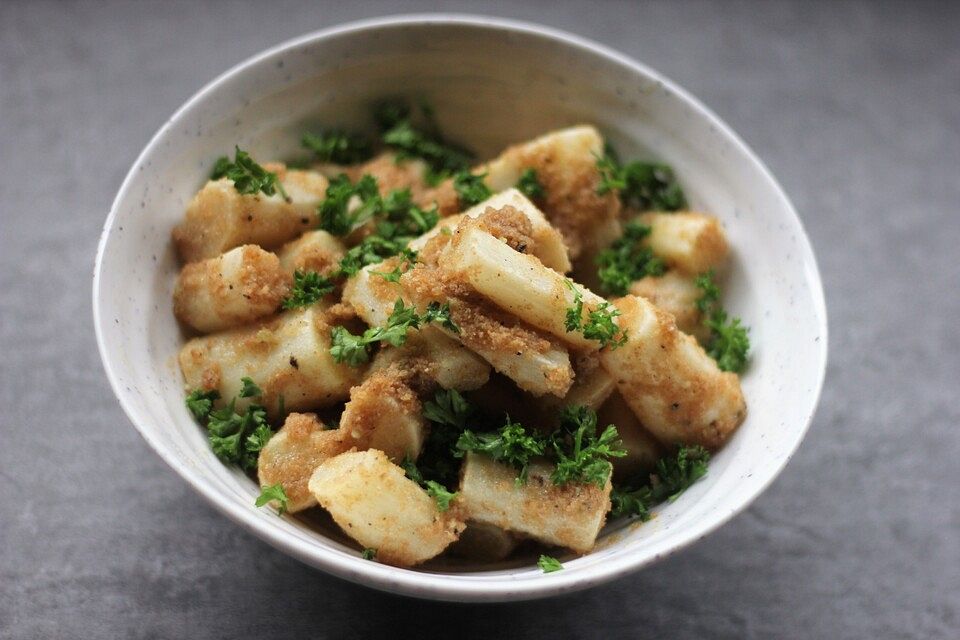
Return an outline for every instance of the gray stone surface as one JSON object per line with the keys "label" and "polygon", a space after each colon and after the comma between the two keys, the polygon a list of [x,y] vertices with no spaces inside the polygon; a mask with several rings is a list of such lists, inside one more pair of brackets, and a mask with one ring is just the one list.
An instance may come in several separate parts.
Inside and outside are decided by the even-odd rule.
{"label": "gray stone surface", "polygon": [[113,195],[137,153],[164,119],[204,82],[241,59],[285,38],[354,18],[431,8],[423,2],[0,4],[0,492],[0,638],[376,636],[405,632],[421,636],[832,638],[957,637],[960,632],[960,272],[960,5],[840,3],[574,3],[554,2],[458,2],[448,8],[538,20],[610,44],[668,74],[711,105],[767,162],[798,206],[819,257],[831,320],[831,358],[822,404],[806,442],[777,483],[742,516],[691,550],[617,583],[559,600],[491,606],[446,605],[386,596],[327,577],[267,547],[213,511],[149,450],[118,408],[103,374],[93,339],[89,289],[96,240]]}

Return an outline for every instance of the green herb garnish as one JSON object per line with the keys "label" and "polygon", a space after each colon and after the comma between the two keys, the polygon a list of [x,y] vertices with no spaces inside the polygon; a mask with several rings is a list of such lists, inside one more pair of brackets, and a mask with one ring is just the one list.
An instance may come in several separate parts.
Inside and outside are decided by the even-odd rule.
{"label": "green herb garnish", "polygon": [[662,457],[656,464],[655,472],[646,478],[638,477],[614,488],[611,494],[611,513],[612,517],[629,516],[638,516],[642,520],[650,519],[649,510],[662,502],[676,500],[683,492],[706,474],[710,455],[702,446],[680,447],[675,455]]}
{"label": "green herb garnish", "polygon": [[546,197],[546,192],[543,186],[539,181],[536,170],[532,168],[528,168],[523,171],[518,180],[516,187],[519,190],[531,200],[540,200]]}
{"label": "green herb garnish", "polygon": [[456,443],[457,455],[462,456],[468,452],[475,452],[484,454],[496,461],[506,463],[519,469],[517,484],[526,483],[529,466],[533,458],[544,455],[547,448],[547,438],[536,432],[528,432],[521,424],[512,422],[507,415],[505,425],[495,432],[476,433],[468,429],[463,431]]}
{"label": "green herb garnish", "polygon": [[414,306],[405,306],[403,300],[398,298],[385,326],[368,328],[359,336],[350,333],[346,328],[338,326],[333,328],[331,335],[331,345],[330,352],[336,362],[357,366],[369,360],[371,346],[375,343],[385,342],[398,347],[405,344],[408,330],[417,329],[430,322],[435,322],[459,331],[449,318],[449,308],[448,304],[431,303],[423,315],[419,315]]}
{"label": "green herb garnish", "polygon": [[627,452],[622,446],[615,425],[609,424],[598,437],[597,432],[597,414],[585,406],[571,406],[565,408],[561,415],[560,430],[554,435],[553,444],[556,460],[556,466],[551,478],[554,484],[562,485],[571,482],[591,483],[603,488],[610,476],[613,467],[607,458],[625,456]]}
{"label": "green herb garnish", "polygon": [[334,281],[316,272],[296,270],[294,274],[294,281],[293,286],[289,294],[281,303],[282,308],[286,310],[302,307],[310,306],[321,300],[335,289]]}
{"label": "green herb garnish", "polygon": [[458,201],[461,209],[466,209],[471,207],[490,198],[493,194],[489,187],[484,183],[484,178],[486,174],[475,175],[466,170],[457,173],[454,177],[453,185],[458,195]]}
{"label": "green herb garnish", "polygon": [[217,159],[211,176],[211,180],[217,180],[225,177],[233,181],[236,191],[241,194],[254,194],[261,192],[268,196],[272,196],[278,192],[284,200],[291,201],[275,173],[267,171],[252,159],[250,155],[236,146],[234,159],[232,163],[226,155]]}
{"label": "green herb garnish", "polygon": [[540,569],[545,573],[549,573],[561,570],[564,568],[560,561],[553,557],[546,555],[540,555],[537,564]]}
{"label": "green herb garnish", "polygon": [[347,132],[340,130],[332,129],[323,131],[317,134],[305,133],[300,144],[305,148],[313,151],[316,161],[347,165],[362,162],[372,157],[372,146],[369,140],[361,135]]}
{"label": "green herb garnish", "polygon": [[566,309],[565,324],[565,329],[569,332],[581,331],[585,338],[598,341],[602,348],[609,347],[614,350],[625,344],[627,339],[627,332],[621,330],[619,326],[615,323],[614,318],[620,315],[620,311],[604,300],[587,313],[587,321],[583,323],[583,315],[584,305],[581,290],[571,281],[567,278],[564,283],[574,294],[574,305]]}
{"label": "green herb garnish", "polygon": [[608,248],[601,251],[597,256],[598,274],[602,289],[606,294],[625,295],[631,283],[644,277],[662,275],[665,271],[665,263],[654,255],[650,248],[643,245],[643,241],[651,233],[651,227],[635,222],[630,222],[625,225],[623,235]]}
{"label": "green herb garnish", "polygon": [[601,177],[597,192],[602,195],[611,191],[616,191],[624,205],[639,210],[675,211],[685,208],[687,203],[682,189],[677,181],[671,168],[665,164],[636,161],[622,166],[609,148],[602,157],[598,159],[597,164]]}
{"label": "green herb garnish", "polygon": [[730,319],[727,313],[720,305],[719,300],[721,293],[714,280],[714,274],[712,269],[696,278],[695,284],[703,293],[697,301],[697,307],[704,315],[704,323],[710,330],[711,334],[705,345],[705,350],[717,363],[720,370],[741,373],[746,367],[750,345],[748,333],[749,329],[741,325],[741,320],[738,316]]}
{"label": "green herb garnish", "polygon": [[280,483],[264,487],[255,502],[255,506],[261,507],[273,501],[278,502],[278,507],[277,516],[282,515],[287,511],[289,499]]}

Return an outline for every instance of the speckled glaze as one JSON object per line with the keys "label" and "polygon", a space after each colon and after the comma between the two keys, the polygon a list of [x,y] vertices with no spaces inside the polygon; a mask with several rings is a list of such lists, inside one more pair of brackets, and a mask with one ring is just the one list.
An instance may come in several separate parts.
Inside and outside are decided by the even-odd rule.
{"label": "speckled glaze", "polygon": [[[804,230],[788,199],[764,166],[730,129],[682,89],[653,71],[598,44],[539,26],[483,17],[419,15],[360,22],[304,36],[257,55],[212,81],[177,111],[148,144],[127,175],[104,226],[93,280],[93,302],[97,339],[108,378],[130,420],[156,452],[204,497],[244,528],[302,561],[351,581],[410,596],[461,601],[499,601],[541,597],[587,588],[636,570],[701,539],[749,505],[776,477],[802,440],[816,407],[825,370],[827,345],[825,304],[816,262]],[[713,460],[708,476],[644,524],[613,523],[591,555],[565,561],[565,571],[545,575],[534,566],[481,568],[470,572],[410,571],[362,560],[356,550],[301,523],[252,506],[258,490],[243,474],[218,462],[183,404],[183,384],[175,359],[184,339],[171,311],[171,296],[178,265],[169,234],[216,158],[238,144],[264,159],[295,157],[300,132],[319,123],[367,130],[370,101],[391,94],[424,97],[435,105],[442,128],[483,156],[551,129],[583,122],[596,123],[625,157],[648,156],[673,164],[693,206],[714,213],[724,221],[735,253],[726,284],[726,306],[752,328],[753,358],[743,380],[750,416],[732,440]]]}

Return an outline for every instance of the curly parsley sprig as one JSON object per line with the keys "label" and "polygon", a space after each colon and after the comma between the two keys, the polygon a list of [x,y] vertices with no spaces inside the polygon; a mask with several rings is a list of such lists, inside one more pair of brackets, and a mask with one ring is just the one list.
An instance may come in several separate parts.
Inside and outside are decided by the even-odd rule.
{"label": "curly parsley sprig", "polygon": [[398,297],[384,327],[369,327],[360,335],[355,335],[343,326],[335,326],[331,333],[331,343],[330,352],[337,363],[346,363],[352,366],[358,366],[369,360],[372,344],[385,342],[398,347],[405,344],[409,330],[418,329],[423,325],[433,322],[440,324],[456,332],[460,331],[450,317],[449,303],[431,303],[421,316],[414,306],[406,306],[402,299]]}
{"label": "curly parsley sprig", "polygon": [[677,211],[686,207],[687,203],[683,191],[675,177],[672,168],[665,164],[634,161],[622,166],[613,150],[608,147],[603,156],[597,159],[597,167],[601,177],[597,192],[602,195],[611,191],[617,192],[623,204],[637,210]]}
{"label": "curly parsley sprig", "polygon": [[327,129],[316,134],[310,133],[304,134],[301,141],[303,147],[313,152],[316,161],[347,165],[362,162],[372,157],[372,146],[370,140],[361,135],[337,129]]}
{"label": "curly parsley sprig", "polygon": [[676,500],[683,492],[701,478],[706,475],[710,456],[708,451],[700,446],[680,447],[675,454],[661,458],[656,465],[654,473],[646,477],[637,477],[614,487],[611,496],[611,513],[612,517],[629,516],[636,516],[645,521],[650,517],[649,510],[662,502]]}
{"label": "curly parsley sprig", "polygon": [[234,160],[230,161],[227,155],[217,159],[211,174],[211,180],[217,180],[227,178],[233,181],[234,187],[238,193],[246,195],[261,192],[269,197],[278,192],[284,200],[289,202],[290,198],[284,189],[276,174],[268,171],[254,161],[248,153],[235,146],[235,153]]}
{"label": "curly parsley sprig", "polygon": [[704,316],[704,323],[710,330],[711,334],[705,346],[706,351],[717,363],[720,370],[740,373],[746,368],[750,346],[748,333],[750,328],[742,326],[740,317],[729,318],[728,314],[720,305],[721,292],[714,280],[714,273],[712,269],[697,277],[695,284],[703,293],[696,303],[698,308]]}
{"label": "curly parsley sprig", "polygon": [[238,464],[245,470],[255,469],[259,453],[273,435],[273,431],[266,420],[266,409],[261,405],[252,403],[241,413],[236,412],[236,402],[238,398],[250,398],[262,396],[264,392],[248,377],[243,377],[241,393],[221,409],[213,409],[213,403],[221,397],[218,391],[193,390],[186,398],[187,407],[200,423],[206,426],[211,447],[214,453],[225,462]]}
{"label": "curly parsley sprig", "polygon": [[584,304],[582,294],[578,287],[570,280],[566,278],[565,283],[574,295],[574,305],[566,309],[565,327],[568,332],[581,332],[585,338],[598,341],[602,348],[608,347],[612,350],[624,345],[627,339],[627,332],[621,329],[614,320],[621,312],[608,302],[601,302],[592,309],[588,310],[586,323],[583,319]]}
{"label": "curly parsley sprig", "polygon": [[662,275],[666,269],[665,263],[643,244],[644,240],[651,232],[651,227],[635,222],[629,222],[625,225],[623,235],[608,248],[601,251],[596,258],[601,289],[606,293],[616,295],[625,295],[631,283],[644,277]]}

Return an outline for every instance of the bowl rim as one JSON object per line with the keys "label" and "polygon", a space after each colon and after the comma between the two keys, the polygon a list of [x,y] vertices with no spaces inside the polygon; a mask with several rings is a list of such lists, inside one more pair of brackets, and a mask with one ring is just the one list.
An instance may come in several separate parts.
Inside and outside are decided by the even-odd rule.
{"label": "bowl rim", "polygon": [[[600,43],[562,30],[525,21],[467,13],[430,12],[382,16],[343,23],[294,37],[253,55],[225,71],[199,89],[162,124],[136,158],[118,190],[102,229],[95,259],[92,292],[94,326],[99,353],[110,385],[128,419],[158,456],[221,513],[271,546],[308,564],[341,578],[388,592],[440,600],[471,602],[531,599],[572,592],[617,579],[667,557],[699,541],[741,513],[761,495],[782,472],[807,434],[819,403],[827,367],[828,341],[827,310],[818,266],[808,235],[793,205],[768,168],[727,124],[687,91],[652,68]],[[651,557],[636,552],[615,562],[600,562],[572,572],[552,573],[533,580],[513,581],[507,575],[495,581],[475,582],[464,578],[472,574],[433,573],[390,567],[304,543],[260,517],[257,511],[223,499],[222,494],[140,425],[141,413],[134,407],[108,356],[106,330],[101,310],[101,272],[104,253],[120,207],[140,166],[185,114],[219,88],[248,69],[308,43],[361,31],[423,25],[460,26],[546,38],[631,69],[635,74],[661,83],[717,129],[749,163],[767,179],[800,231],[800,244],[821,339],[818,346],[821,366],[812,395],[812,408],[789,450],[749,498],[713,519],[679,532],[668,549]]]}

